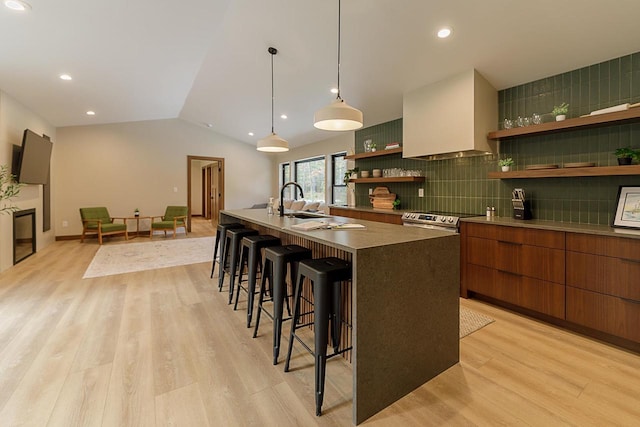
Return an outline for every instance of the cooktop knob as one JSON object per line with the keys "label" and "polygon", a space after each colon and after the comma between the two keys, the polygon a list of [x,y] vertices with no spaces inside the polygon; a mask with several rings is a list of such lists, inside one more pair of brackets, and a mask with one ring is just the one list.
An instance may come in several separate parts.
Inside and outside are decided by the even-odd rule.
{"label": "cooktop knob", "polygon": [[454,223],[454,219],[453,217],[449,217],[448,220],[449,223]]}

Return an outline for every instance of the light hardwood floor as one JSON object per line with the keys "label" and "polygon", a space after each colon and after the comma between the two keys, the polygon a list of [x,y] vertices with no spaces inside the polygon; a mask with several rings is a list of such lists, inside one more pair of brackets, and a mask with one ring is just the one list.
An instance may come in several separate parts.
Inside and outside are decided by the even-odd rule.
{"label": "light hardwood floor", "polygon": [[[297,346],[290,374],[271,364],[271,322],[263,317],[259,336],[254,340],[245,325],[246,296],[235,313],[227,303],[227,296],[217,291],[217,277],[210,279],[210,263],[82,280],[82,275],[99,246],[95,242],[59,241],[0,275],[0,425],[67,426],[351,426],[351,388],[350,367],[337,357],[329,362],[323,417],[314,416],[313,359]],[[369,426],[511,425],[574,426],[640,425],[640,356],[476,301],[462,300],[461,304],[492,317],[497,321],[461,340],[460,363],[362,424]],[[192,237],[215,234],[207,222],[194,220]],[[118,237],[106,241],[106,245],[123,242]]]}

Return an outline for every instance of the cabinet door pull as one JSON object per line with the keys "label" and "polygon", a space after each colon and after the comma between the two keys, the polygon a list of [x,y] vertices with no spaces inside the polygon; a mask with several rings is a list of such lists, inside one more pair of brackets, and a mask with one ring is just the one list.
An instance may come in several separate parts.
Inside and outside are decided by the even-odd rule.
{"label": "cabinet door pull", "polygon": [[626,302],[638,305],[640,305],[640,301],[627,298],[621,297],[619,297],[621,300]]}
{"label": "cabinet door pull", "polygon": [[500,269],[497,269],[498,272],[506,274],[520,277],[522,274]]}
{"label": "cabinet door pull", "polygon": [[502,243],[511,245],[522,246],[522,243],[512,242],[511,241],[497,240],[498,243]]}

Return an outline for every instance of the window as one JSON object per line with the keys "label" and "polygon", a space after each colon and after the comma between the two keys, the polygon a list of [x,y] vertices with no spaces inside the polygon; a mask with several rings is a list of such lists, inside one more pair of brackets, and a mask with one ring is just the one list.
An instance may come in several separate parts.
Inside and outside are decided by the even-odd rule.
{"label": "window", "polygon": [[[286,183],[292,180],[291,177],[291,167],[290,163],[282,163],[280,166],[280,181],[279,186],[280,188]],[[285,189],[284,194],[284,199],[292,199],[293,197],[292,195],[294,187],[290,186]]]}
{"label": "window", "polygon": [[347,166],[346,153],[340,153],[332,155],[332,169],[331,173],[332,177],[332,203],[338,205],[347,205],[347,187],[344,183],[344,176],[347,170]]}
{"label": "window", "polygon": [[297,161],[294,163],[295,167],[295,181],[302,187],[304,194],[306,200],[325,200],[325,156]]}

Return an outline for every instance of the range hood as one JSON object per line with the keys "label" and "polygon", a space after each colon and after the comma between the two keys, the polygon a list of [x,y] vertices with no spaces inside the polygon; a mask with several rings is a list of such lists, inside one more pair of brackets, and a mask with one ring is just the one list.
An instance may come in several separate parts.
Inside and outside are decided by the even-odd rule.
{"label": "range hood", "polygon": [[403,101],[403,157],[433,160],[483,155],[490,155],[496,153],[497,143],[487,139],[487,133],[496,127],[498,120],[498,92],[477,70],[470,70],[404,94]]}

